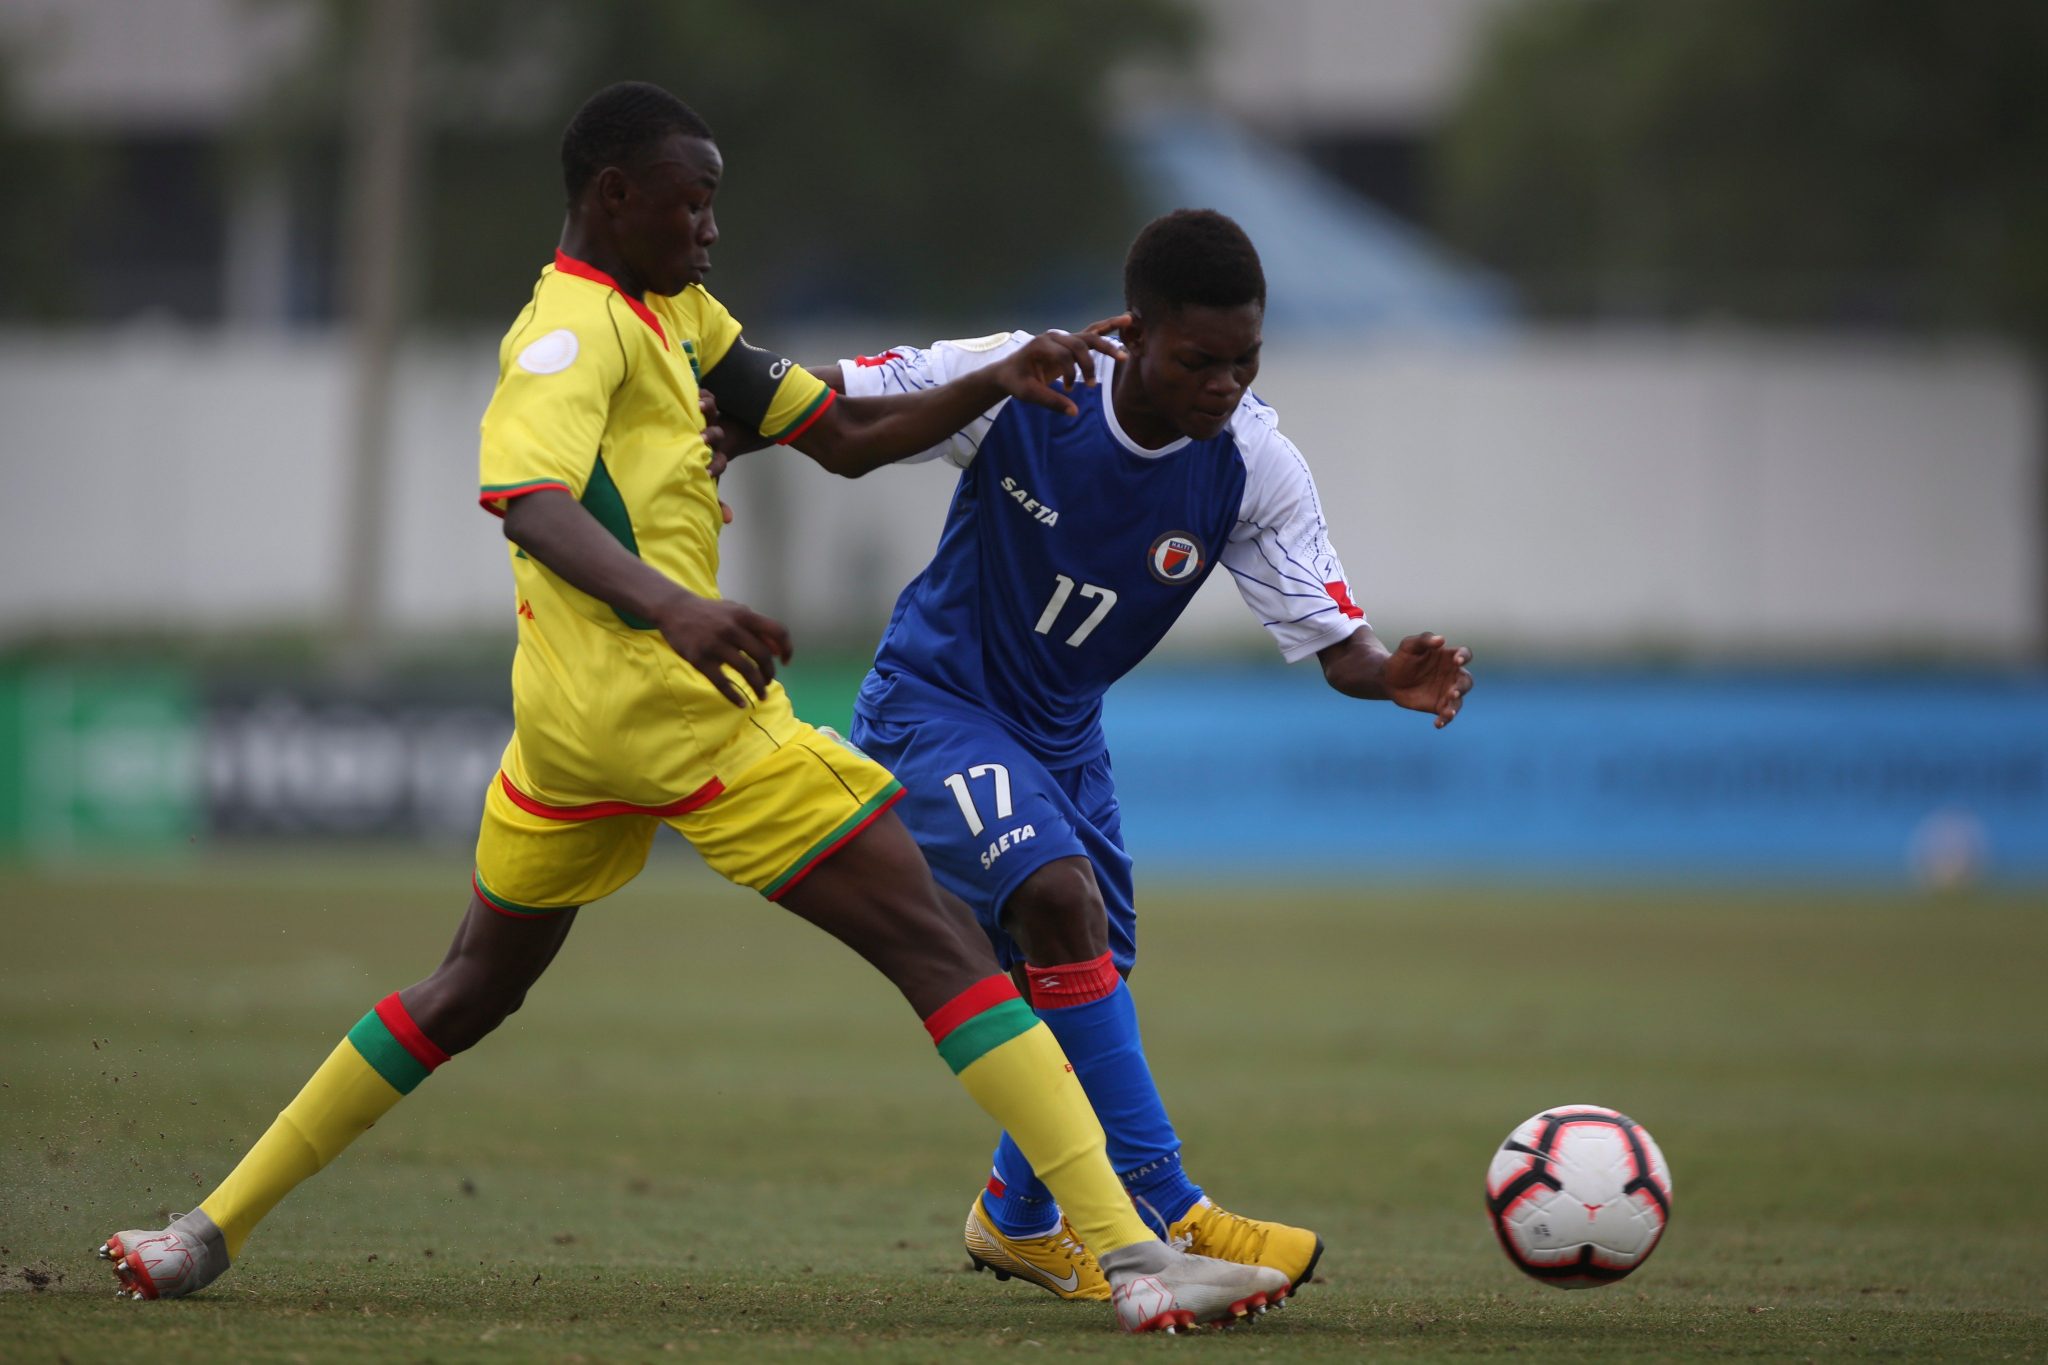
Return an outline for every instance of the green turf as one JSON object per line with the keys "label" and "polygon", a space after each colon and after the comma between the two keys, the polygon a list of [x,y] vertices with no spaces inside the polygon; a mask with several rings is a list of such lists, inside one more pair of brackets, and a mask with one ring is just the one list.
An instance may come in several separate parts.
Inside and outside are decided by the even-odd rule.
{"label": "green turf", "polygon": [[[0,1360],[124,1361],[781,1358],[941,1361],[980,1355],[1422,1360],[2041,1359],[2048,1351],[2048,1009],[2048,903],[2019,897],[1202,891],[1149,883],[1145,966],[1136,980],[1154,1060],[1196,1173],[1227,1206],[1317,1226],[1330,1242],[1321,1277],[1293,1308],[1251,1330],[1171,1342],[1117,1338],[1105,1310],[965,1273],[958,1228],[993,1137],[886,985],[815,932],[671,859],[580,923],[557,967],[501,1035],[443,1070],[264,1226],[231,1276],[196,1300],[150,1306],[117,1302],[90,1248],[107,1233],[195,1203],[372,1000],[431,966],[464,899],[463,855],[199,859],[175,871],[0,872]],[[1658,1136],[1676,1177],[1675,1223],[1649,1267],[1618,1287],[1568,1294],[1525,1281],[1505,1263],[1484,1225],[1479,1188],[1490,1153],[1513,1124],[1543,1106],[1580,1100],[1623,1107]]]}

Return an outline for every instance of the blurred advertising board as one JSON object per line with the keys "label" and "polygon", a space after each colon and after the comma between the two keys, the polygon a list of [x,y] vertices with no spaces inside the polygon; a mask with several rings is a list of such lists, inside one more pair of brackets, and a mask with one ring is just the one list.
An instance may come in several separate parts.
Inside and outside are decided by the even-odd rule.
{"label": "blurred advertising board", "polygon": [[[2048,676],[1487,673],[1455,725],[1436,732],[1425,717],[1337,697],[1308,669],[1153,664],[1113,691],[1105,715],[1128,841],[1143,878],[1217,877],[1317,882],[1371,876],[1568,883],[1604,879],[2048,884]],[[158,850],[198,840],[404,839],[466,844],[512,723],[502,677],[432,675],[349,688],[321,678],[45,665],[0,671],[0,849],[63,857],[111,849]],[[861,665],[844,661],[793,670],[788,682],[802,715],[844,730]]]}
{"label": "blurred advertising board", "polygon": [[495,772],[513,723],[503,680],[491,677],[469,683],[391,684],[355,689],[244,679],[218,681],[205,692],[203,799],[208,830],[229,838],[413,838],[459,842],[474,840],[482,795]]}
{"label": "blurred advertising board", "polygon": [[295,839],[383,837],[466,840],[474,837],[478,801],[499,760],[512,721],[501,678],[349,688],[310,678],[212,675],[175,667],[32,664],[0,669],[0,847],[39,857],[159,850],[208,838]]}
{"label": "blurred advertising board", "polygon": [[12,846],[49,854],[88,852],[110,847],[151,849],[180,845],[197,836],[205,824],[198,796],[202,743],[194,682],[180,669],[156,667],[89,668],[0,666],[0,851]]}
{"label": "blurred advertising board", "polygon": [[2048,677],[1914,673],[1830,674],[1486,673],[1453,726],[1436,732],[1425,717],[1339,698],[1306,668],[1142,672],[1110,696],[1106,714],[1129,843],[1145,875],[1244,873],[1319,878],[1377,875],[1457,879],[1525,877],[1558,883],[1622,877],[1752,882],[1792,879],[1964,883],[1982,878],[2048,884]]}

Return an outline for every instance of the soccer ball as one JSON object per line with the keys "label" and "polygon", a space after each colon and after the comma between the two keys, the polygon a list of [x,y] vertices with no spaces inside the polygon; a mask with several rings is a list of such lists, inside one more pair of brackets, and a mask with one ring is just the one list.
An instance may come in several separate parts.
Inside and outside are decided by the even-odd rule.
{"label": "soccer ball", "polygon": [[1567,1105],[1543,1111],[1516,1127],[1494,1156],[1487,1176],[1487,1205],[1491,1223],[1509,1260],[1531,1277],[1560,1288],[1584,1288],[1610,1283],[1628,1275],[1647,1259],[1660,1240],[1670,1215],[1671,1178],[1660,1150],[1645,1130],[1618,1111],[1589,1105]]}

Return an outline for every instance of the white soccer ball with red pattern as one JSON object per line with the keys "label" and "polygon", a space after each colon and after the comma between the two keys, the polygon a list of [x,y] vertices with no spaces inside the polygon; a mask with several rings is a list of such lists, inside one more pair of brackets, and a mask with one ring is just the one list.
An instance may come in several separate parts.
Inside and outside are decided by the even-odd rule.
{"label": "white soccer ball with red pattern", "polygon": [[1487,1175],[1487,1202],[1490,1219],[1504,1251],[1517,1267],[1534,1278],[1560,1288],[1590,1287],[1618,1281],[1639,1267],[1656,1247],[1669,1220],[1672,1188],[1668,1167],[1658,1146],[1641,1126],[1615,1110],[1589,1105],[1568,1105],[1541,1112],[1515,1128],[1495,1155]]}

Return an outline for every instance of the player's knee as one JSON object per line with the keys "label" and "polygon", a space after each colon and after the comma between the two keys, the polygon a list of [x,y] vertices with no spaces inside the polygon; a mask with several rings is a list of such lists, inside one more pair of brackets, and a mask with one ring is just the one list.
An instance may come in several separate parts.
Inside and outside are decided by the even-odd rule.
{"label": "player's knee", "polygon": [[1108,950],[1106,909],[1089,863],[1083,858],[1065,858],[1047,864],[1029,875],[1003,906],[1002,921],[1033,963],[1050,965],[1092,960]]}

